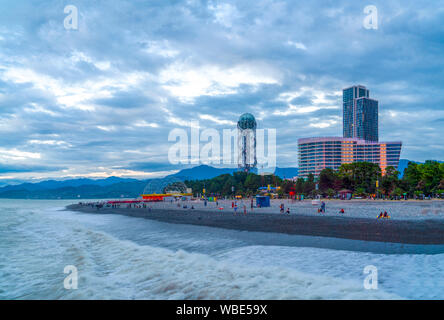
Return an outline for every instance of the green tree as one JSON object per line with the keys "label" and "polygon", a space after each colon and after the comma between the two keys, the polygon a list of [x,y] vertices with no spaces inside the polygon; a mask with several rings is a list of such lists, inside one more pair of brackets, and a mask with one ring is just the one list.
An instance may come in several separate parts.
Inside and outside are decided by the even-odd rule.
{"label": "green tree", "polygon": [[329,168],[325,168],[320,172],[319,179],[319,188],[321,192],[325,194],[326,193],[328,189],[333,189],[335,186],[335,182],[337,179],[337,175],[335,171],[333,169]]}
{"label": "green tree", "polygon": [[336,191],[334,189],[330,188],[327,190],[327,193],[328,197],[332,198],[333,197],[336,195]]}
{"label": "green tree", "polygon": [[303,178],[298,178],[295,186],[295,190],[297,194],[302,194],[304,191],[304,184],[305,182]]}
{"label": "green tree", "polygon": [[421,172],[419,168],[418,164],[417,164],[413,162],[409,162],[407,167],[404,171],[403,177],[402,180],[405,184],[405,185],[408,189],[407,190],[410,195],[413,195],[417,188],[418,184],[421,179]]}
{"label": "green tree", "polygon": [[310,172],[307,178],[307,179],[304,184],[304,188],[303,193],[308,196],[309,195],[313,194],[312,193],[315,189],[314,175],[311,173]]}
{"label": "green tree", "polygon": [[388,166],[386,169],[385,174],[386,175],[382,176],[380,185],[382,190],[385,195],[390,195],[394,189],[398,186],[399,178],[398,180],[399,172],[392,166]]}
{"label": "green tree", "polygon": [[365,162],[354,162],[356,163],[345,164],[341,165],[339,169],[339,175],[342,180],[344,187],[353,190],[360,188],[364,189],[366,193],[376,193],[376,181],[380,179],[381,175],[381,170],[379,165],[373,163]]}

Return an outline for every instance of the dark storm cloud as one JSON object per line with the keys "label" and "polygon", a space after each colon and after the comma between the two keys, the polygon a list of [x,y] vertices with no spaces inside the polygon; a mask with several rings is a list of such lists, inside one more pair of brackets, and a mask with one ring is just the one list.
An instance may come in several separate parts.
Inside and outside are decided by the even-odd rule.
{"label": "dark storm cloud", "polygon": [[[370,90],[370,96],[380,101],[380,135],[383,140],[404,140],[402,157],[420,161],[430,158],[444,158],[444,148],[440,147],[444,101],[442,82],[444,78],[444,12],[438,1],[375,1],[371,3],[352,1],[200,1],[196,0],[178,1],[72,1],[79,11],[79,30],[64,30],[64,1],[2,1],[0,16],[0,165],[9,163],[28,168],[30,178],[40,165],[61,169],[53,176],[108,174],[140,175],[144,172],[180,169],[168,164],[168,133],[175,128],[187,128],[190,120],[198,120],[202,127],[221,129],[233,127],[240,113],[252,112],[258,120],[259,128],[277,128],[278,166],[297,166],[297,138],[342,134],[341,89],[354,84],[365,84]],[[364,6],[374,4],[378,10],[378,30],[368,30],[363,27]]]}

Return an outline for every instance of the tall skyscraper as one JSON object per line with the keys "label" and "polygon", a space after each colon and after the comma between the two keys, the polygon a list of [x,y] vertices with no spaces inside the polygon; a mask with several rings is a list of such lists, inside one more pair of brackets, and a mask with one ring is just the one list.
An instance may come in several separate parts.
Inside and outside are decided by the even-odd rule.
{"label": "tall skyscraper", "polygon": [[343,138],[356,138],[368,141],[378,141],[378,101],[373,99],[369,98],[369,91],[365,86],[357,85],[344,89],[343,90]]}
{"label": "tall skyscraper", "polygon": [[402,146],[402,141],[378,142],[378,101],[369,98],[369,90],[364,86],[358,85],[343,89],[343,137],[318,137],[298,139],[299,153],[299,177],[307,178],[310,173],[317,177],[324,168],[338,169],[343,164],[357,162],[369,162],[378,164],[384,174],[388,166],[398,167]]}

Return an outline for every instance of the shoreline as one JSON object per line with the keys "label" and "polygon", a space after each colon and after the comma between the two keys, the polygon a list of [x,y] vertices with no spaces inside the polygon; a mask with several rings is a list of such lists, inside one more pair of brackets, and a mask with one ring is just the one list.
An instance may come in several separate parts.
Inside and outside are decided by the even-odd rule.
{"label": "shoreline", "polygon": [[198,210],[166,208],[155,208],[150,210],[146,208],[105,208],[98,209],[88,206],[84,206],[77,204],[67,205],[66,210],[88,213],[103,214],[115,214],[148,219],[169,223],[194,225],[244,231],[278,233],[293,235],[328,237],[344,239],[393,243],[428,245],[437,245],[444,244],[444,221],[431,219],[425,220],[381,220],[365,218],[358,218],[331,216],[315,216],[257,213],[249,213],[245,215],[240,212],[235,215],[231,212],[220,212],[208,210]]}

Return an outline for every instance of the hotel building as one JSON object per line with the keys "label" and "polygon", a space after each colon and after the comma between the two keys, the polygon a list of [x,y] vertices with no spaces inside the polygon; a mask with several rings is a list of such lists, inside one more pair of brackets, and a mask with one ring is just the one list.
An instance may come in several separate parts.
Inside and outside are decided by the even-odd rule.
{"label": "hotel building", "polygon": [[343,163],[364,162],[378,163],[384,173],[386,166],[398,167],[402,143],[401,141],[393,142],[375,142],[354,138],[330,137],[321,137],[317,138],[306,138],[298,140],[299,150],[299,177],[306,178],[310,172],[317,177],[324,168],[338,169]]}
{"label": "hotel building", "polygon": [[358,85],[343,90],[343,137],[319,137],[298,139],[299,157],[299,177],[306,178],[311,172],[316,178],[324,168],[338,169],[343,164],[357,162],[369,162],[378,164],[384,174],[386,166],[398,167],[402,145],[402,141],[382,142],[378,142],[378,101],[369,98],[369,91],[364,86]]}

